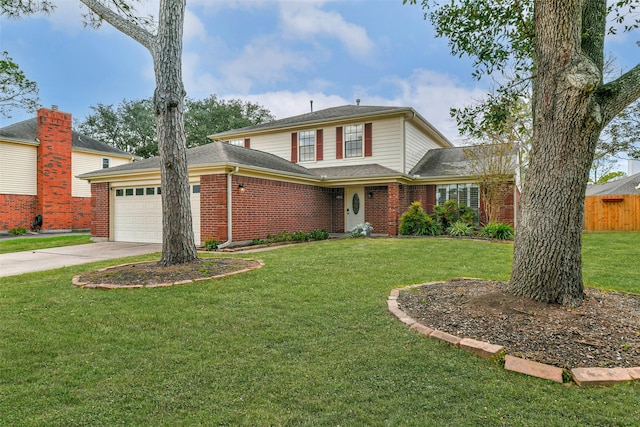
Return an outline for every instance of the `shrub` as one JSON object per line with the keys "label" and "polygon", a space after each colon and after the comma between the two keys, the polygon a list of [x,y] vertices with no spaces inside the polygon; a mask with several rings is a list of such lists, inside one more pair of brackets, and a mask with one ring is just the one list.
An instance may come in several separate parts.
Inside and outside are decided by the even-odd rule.
{"label": "shrub", "polygon": [[259,238],[253,238],[250,244],[253,245],[260,245],[268,243],[264,240]]}
{"label": "shrub", "polygon": [[329,238],[329,233],[326,229],[320,230],[316,230],[318,229],[311,231],[310,235],[311,239],[316,240],[325,240]]}
{"label": "shrub", "polygon": [[401,215],[399,227],[399,234],[404,235],[418,235],[423,228],[433,222],[431,218],[424,211],[419,201],[415,201],[410,206],[408,210]]}
{"label": "shrub", "polygon": [[23,227],[18,227],[10,230],[10,234],[18,236],[20,235],[24,235],[27,231],[27,229]]}
{"label": "shrub", "polygon": [[373,230],[373,229],[372,225],[368,222],[363,223],[365,224],[359,224],[354,227],[350,230],[351,234],[351,237],[365,237],[370,236]]}
{"label": "shrub", "polygon": [[285,242],[293,240],[293,235],[287,231],[286,230],[281,232],[276,235],[272,235],[268,234],[267,239],[273,242]]}
{"label": "shrub", "polygon": [[207,251],[213,251],[217,250],[220,243],[218,240],[212,239],[206,239],[204,242],[204,249]]}
{"label": "shrub", "polygon": [[480,235],[484,237],[502,240],[512,240],[514,237],[514,230],[512,226],[508,223],[496,222],[489,222],[480,230]]}
{"label": "shrub", "polygon": [[310,234],[302,231],[296,231],[298,232],[294,232],[291,236],[291,240],[299,242],[303,242],[308,241],[311,239]]}
{"label": "shrub", "polygon": [[454,236],[460,237],[465,236],[470,236],[473,232],[473,227],[463,220],[459,220],[449,226],[448,231],[449,235]]}
{"label": "shrub", "polygon": [[428,217],[429,219],[426,223],[420,226],[416,234],[423,236],[437,236],[443,233],[441,225],[430,217]]}
{"label": "shrub", "polygon": [[447,229],[451,227],[451,225],[460,220],[470,225],[475,224],[476,218],[476,213],[470,208],[464,205],[460,205],[454,200],[447,200],[444,204],[434,206],[435,213],[434,216],[436,221],[440,223],[443,229]]}

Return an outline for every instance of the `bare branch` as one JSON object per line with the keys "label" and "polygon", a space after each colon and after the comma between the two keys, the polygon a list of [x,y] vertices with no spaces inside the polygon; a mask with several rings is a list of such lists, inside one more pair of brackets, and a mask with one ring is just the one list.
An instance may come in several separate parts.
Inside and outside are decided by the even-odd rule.
{"label": "bare branch", "polygon": [[[136,18],[130,13],[119,14],[108,7],[98,0],[79,0],[102,20],[107,22],[120,31],[137,41],[149,50],[154,55],[155,35],[143,27],[149,25],[149,20],[145,18],[141,20]],[[114,3],[117,9],[122,10],[122,4],[117,1]],[[93,23],[94,26],[99,26],[99,23]]]}

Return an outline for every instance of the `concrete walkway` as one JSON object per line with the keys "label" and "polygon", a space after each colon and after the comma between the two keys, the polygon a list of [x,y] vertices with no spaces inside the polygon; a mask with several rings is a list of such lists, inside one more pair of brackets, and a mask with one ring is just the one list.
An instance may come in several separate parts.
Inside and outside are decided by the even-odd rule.
{"label": "concrete walkway", "polygon": [[4,277],[26,273],[47,270],[111,259],[146,254],[150,253],[161,252],[162,245],[149,243],[104,242],[98,243],[70,246],[4,254],[0,254],[0,277]]}

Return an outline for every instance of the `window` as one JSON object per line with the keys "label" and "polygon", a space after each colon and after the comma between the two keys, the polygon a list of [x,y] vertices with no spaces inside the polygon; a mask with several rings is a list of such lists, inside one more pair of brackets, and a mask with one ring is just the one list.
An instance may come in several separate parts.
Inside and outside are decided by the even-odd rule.
{"label": "window", "polygon": [[155,188],[153,187],[149,187],[147,188],[146,189],[146,195],[154,195],[155,193]]}
{"label": "window", "polygon": [[460,205],[464,205],[472,209],[476,214],[476,222],[479,222],[480,210],[480,204],[479,187],[475,184],[465,183],[467,184],[456,184],[440,185],[436,186],[436,205],[443,205],[448,200],[455,200]]}
{"label": "window", "polygon": [[122,189],[116,189],[116,196],[118,196],[119,197],[124,195],[124,190]]}
{"label": "window", "polygon": [[245,145],[244,139],[233,139],[228,141],[228,143],[231,145],[235,145],[244,147]]}
{"label": "window", "polygon": [[109,158],[103,158],[102,161],[102,166],[103,170],[105,168],[109,168]]}
{"label": "window", "polygon": [[138,196],[144,195],[144,188],[136,188],[135,191],[135,195]]}
{"label": "window", "polygon": [[129,189],[125,189],[125,195],[128,196],[133,196],[134,194],[134,189],[132,188],[127,188]]}
{"label": "window", "polygon": [[298,133],[299,159],[300,162],[309,161],[315,161],[315,130],[309,130],[307,131],[302,131]]}
{"label": "window", "polygon": [[196,194],[200,193],[200,185],[193,185],[192,190],[193,193]]}
{"label": "window", "polygon": [[344,128],[344,138],[345,156],[346,158],[355,157],[362,157],[363,153],[363,127],[361,123],[356,125],[346,125]]}

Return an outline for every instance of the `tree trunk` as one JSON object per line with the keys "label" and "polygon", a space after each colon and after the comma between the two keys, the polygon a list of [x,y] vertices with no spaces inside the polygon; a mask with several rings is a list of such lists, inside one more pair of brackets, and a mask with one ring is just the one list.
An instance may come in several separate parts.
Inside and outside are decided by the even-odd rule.
{"label": "tree trunk", "polygon": [[163,218],[163,244],[160,265],[171,265],[192,262],[198,259],[194,240],[189,185],[189,178],[186,155],[186,140],[184,129],[183,115],[185,92],[183,85],[181,71],[182,37],[185,8],[185,0],[161,0],[157,39],[152,53],[156,80],[156,89],[154,95],[154,104],[157,121],[158,146],[160,159]]}
{"label": "tree trunk", "polygon": [[584,216],[584,197],[592,160],[603,122],[595,90],[602,84],[602,64],[600,56],[584,49],[582,36],[588,31],[598,31],[604,37],[604,21],[601,29],[583,28],[583,23],[589,21],[589,7],[596,7],[601,13],[607,1],[586,0],[591,6],[584,6],[581,0],[536,0],[534,8],[535,32],[536,36],[533,93],[534,128],[531,157],[520,205],[521,210],[515,243],[511,287],[516,294],[542,301],[570,306],[581,306],[584,296],[581,269],[581,238]]}

